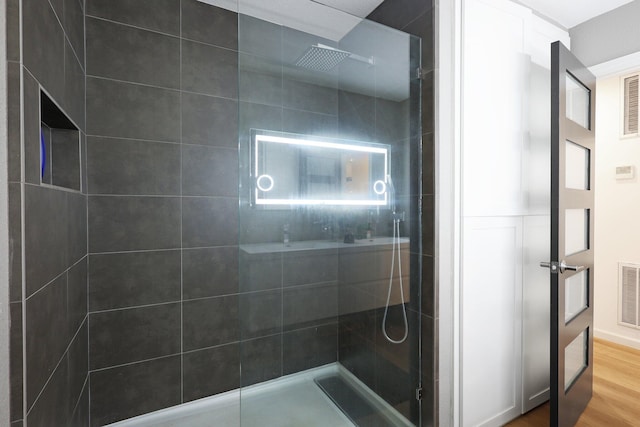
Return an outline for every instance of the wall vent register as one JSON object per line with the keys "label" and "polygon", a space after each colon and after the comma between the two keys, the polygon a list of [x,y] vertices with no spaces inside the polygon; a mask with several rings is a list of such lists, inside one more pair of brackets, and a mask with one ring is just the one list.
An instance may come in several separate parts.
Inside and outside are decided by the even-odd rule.
{"label": "wall vent register", "polygon": [[640,282],[639,278],[640,268],[640,264],[623,263],[619,263],[619,303],[618,318],[621,325],[640,329],[639,309],[640,307],[640,295],[639,288]]}
{"label": "wall vent register", "polygon": [[623,78],[624,107],[623,128],[623,136],[637,136],[639,129],[638,129],[640,113],[638,104],[639,100],[639,80],[640,76],[636,74],[637,75],[629,76]]}

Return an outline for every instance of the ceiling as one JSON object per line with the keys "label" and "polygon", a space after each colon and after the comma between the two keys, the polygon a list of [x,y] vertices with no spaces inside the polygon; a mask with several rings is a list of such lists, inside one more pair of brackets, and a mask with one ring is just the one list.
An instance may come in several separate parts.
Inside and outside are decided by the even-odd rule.
{"label": "ceiling", "polygon": [[516,0],[520,3],[532,9],[542,15],[569,29],[575,26],[623,5],[629,3],[634,0]]}
{"label": "ceiling", "polygon": [[[384,0],[204,0],[200,1],[280,25],[286,28],[301,31],[294,37],[286,37],[286,46],[280,54],[275,54],[270,57],[271,64],[277,66],[273,70],[259,61],[248,61],[244,55],[241,62],[242,69],[260,73],[274,72],[315,84],[335,88],[339,80],[340,88],[358,93],[396,101],[404,101],[409,95],[409,61],[410,35],[364,19]],[[350,59],[345,60],[334,70],[328,73],[301,69],[294,64],[312,46],[319,43],[336,47],[373,61],[373,65]],[[253,52],[252,45],[258,43],[251,28],[254,22],[241,20],[240,32],[245,32],[247,37],[240,37],[241,49]]]}
{"label": "ceiling", "polygon": [[335,41],[339,41],[376,8],[383,0],[250,0],[199,0],[203,2],[271,22],[302,31]]}

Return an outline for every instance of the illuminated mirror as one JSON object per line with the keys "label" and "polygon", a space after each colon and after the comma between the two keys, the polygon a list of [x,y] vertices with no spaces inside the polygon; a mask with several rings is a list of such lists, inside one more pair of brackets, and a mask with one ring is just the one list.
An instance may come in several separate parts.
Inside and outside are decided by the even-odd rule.
{"label": "illuminated mirror", "polygon": [[389,145],[365,142],[254,130],[252,134],[252,175],[253,180],[252,197],[255,205],[335,205],[380,206],[386,205],[388,200],[387,182],[389,159]]}

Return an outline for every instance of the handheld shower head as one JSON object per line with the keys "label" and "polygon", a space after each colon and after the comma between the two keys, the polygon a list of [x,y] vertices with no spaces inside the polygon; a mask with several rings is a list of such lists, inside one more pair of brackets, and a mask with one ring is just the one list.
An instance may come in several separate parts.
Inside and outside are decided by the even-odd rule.
{"label": "handheld shower head", "polygon": [[395,189],[391,175],[387,175],[387,180],[388,192],[389,202],[391,210],[394,215],[396,214],[396,196]]}

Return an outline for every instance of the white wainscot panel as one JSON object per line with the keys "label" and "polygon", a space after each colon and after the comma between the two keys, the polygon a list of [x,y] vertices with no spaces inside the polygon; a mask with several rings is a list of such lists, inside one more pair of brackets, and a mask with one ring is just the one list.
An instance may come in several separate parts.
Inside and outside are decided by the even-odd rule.
{"label": "white wainscot panel", "polygon": [[518,217],[499,217],[495,218],[468,218],[464,220],[463,236],[462,289],[461,297],[462,305],[462,424],[466,426],[489,426],[500,425],[518,415],[521,407],[521,370],[522,280],[522,219]]}

